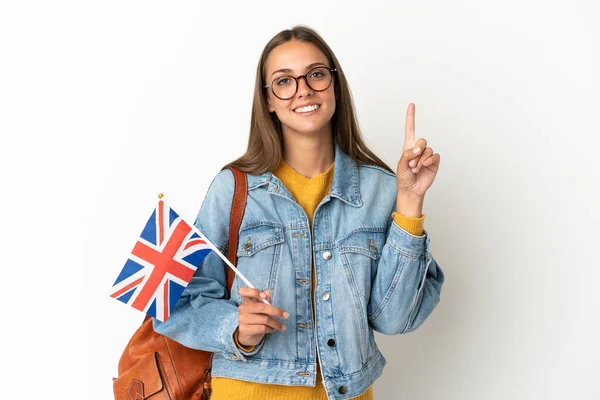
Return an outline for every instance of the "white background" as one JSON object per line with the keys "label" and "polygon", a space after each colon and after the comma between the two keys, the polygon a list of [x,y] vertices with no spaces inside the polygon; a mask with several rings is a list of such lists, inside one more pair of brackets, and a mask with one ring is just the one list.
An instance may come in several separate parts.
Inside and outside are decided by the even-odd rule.
{"label": "white background", "polygon": [[2,321],[4,374],[3,398],[109,399],[120,353],[144,315],[107,296],[160,191],[185,218],[193,219],[211,180],[223,164],[240,155],[246,147],[255,69],[261,49],[274,34],[297,23],[307,24],[322,34],[339,58],[353,91],[360,125],[370,147],[394,168],[400,155],[407,104],[416,103],[416,130],[442,158],[440,173],[426,198],[424,210],[433,253],[447,275],[440,305],[418,331],[404,336],[376,336],[389,364],[375,386],[376,399],[600,399],[600,264],[598,260],[600,111],[600,12],[596,1],[442,1],[350,3],[333,0],[294,2],[199,2],[109,1],[3,2],[0,8],[0,169],[2,196]]}

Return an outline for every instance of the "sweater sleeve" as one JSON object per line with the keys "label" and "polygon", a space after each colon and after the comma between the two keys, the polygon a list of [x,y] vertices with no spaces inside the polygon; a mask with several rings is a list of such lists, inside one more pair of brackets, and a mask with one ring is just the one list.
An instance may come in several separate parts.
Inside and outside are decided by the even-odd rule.
{"label": "sweater sleeve", "polygon": [[418,218],[407,217],[397,212],[393,212],[392,215],[394,221],[398,226],[406,231],[411,234],[417,236],[421,236],[424,231],[424,224],[425,214]]}
{"label": "sweater sleeve", "polygon": [[238,349],[248,353],[252,352],[255,348],[257,346],[245,346],[239,343],[238,337],[239,329],[239,328],[235,330],[234,335],[234,341]]}

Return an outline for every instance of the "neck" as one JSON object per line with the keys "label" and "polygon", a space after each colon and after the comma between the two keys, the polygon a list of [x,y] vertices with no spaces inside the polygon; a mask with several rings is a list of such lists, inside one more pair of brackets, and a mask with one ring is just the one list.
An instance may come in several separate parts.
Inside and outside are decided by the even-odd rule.
{"label": "neck", "polygon": [[311,179],[318,175],[327,171],[334,161],[334,149],[331,128],[329,131],[322,134],[315,135],[297,134],[284,134],[284,139],[283,143],[284,151],[283,157],[289,166],[299,173],[307,178]]}

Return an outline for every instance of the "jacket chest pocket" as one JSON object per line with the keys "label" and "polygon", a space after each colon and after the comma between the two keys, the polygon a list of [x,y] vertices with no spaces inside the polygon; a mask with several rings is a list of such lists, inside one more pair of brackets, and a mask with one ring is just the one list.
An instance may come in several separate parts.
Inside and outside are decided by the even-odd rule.
{"label": "jacket chest pocket", "polygon": [[376,275],[378,262],[385,242],[385,230],[373,228],[372,230],[362,230],[353,232],[340,243],[340,255],[350,284],[356,292],[368,300],[370,296],[371,282]]}
{"label": "jacket chest pocket", "polygon": [[[249,280],[252,285],[261,290],[269,289],[273,292],[280,256],[282,245],[284,241],[283,226],[280,224],[268,222],[261,222],[257,223],[244,225],[240,230],[237,251],[237,263],[236,268]],[[232,299],[239,304],[241,299],[238,293],[239,288],[248,285],[236,275],[233,286],[232,295]]]}

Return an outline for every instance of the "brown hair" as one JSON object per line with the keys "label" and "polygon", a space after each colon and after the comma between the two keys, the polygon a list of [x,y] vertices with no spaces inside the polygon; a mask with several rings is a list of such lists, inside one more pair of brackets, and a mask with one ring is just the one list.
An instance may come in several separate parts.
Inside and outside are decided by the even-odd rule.
{"label": "brown hair", "polygon": [[359,164],[372,164],[394,173],[389,167],[368,148],[363,139],[356,119],[353,98],[342,68],[332,50],[317,32],[305,26],[300,25],[294,27],[290,30],[283,30],[273,37],[267,44],[262,53],[257,67],[248,146],[245,154],[228,164],[224,168],[231,166],[255,175],[274,170],[280,162],[283,150],[283,140],[281,124],[275,114],[268,111],[267,94],[264,81],[266,60],[273,49],[286,42],[296,40],[311,43],[317,46],[328,58],[331,68],[336,68],[334,83],[334,88],[337,98],[335,111],[332,117],[332,130],[334,142],[338,144],[342,151],[352,158]]}

